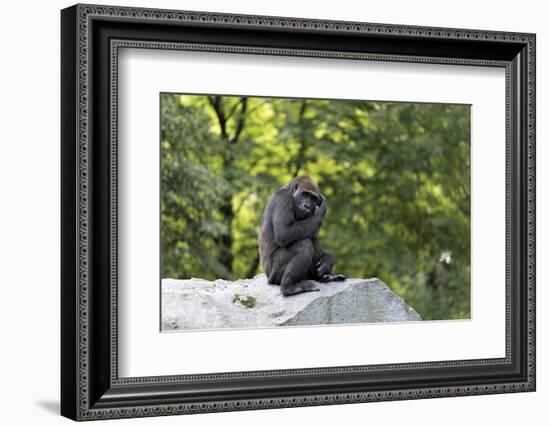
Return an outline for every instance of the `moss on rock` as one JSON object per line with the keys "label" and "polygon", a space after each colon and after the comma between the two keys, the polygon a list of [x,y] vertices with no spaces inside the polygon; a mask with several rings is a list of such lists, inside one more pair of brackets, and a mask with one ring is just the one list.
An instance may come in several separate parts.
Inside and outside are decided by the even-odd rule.
{"label": "moss on rock", "polygon": [[250,309],[254,308],[256,306],[257,300],[253,296],[236,294],[233,297],[233,303],[239,303],[244,306]]}

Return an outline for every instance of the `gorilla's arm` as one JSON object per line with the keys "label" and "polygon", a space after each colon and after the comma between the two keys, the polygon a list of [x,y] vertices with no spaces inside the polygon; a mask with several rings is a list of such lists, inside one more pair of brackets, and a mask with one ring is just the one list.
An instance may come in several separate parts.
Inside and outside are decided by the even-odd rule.
{"label": "gorilla's arm", "polygon": [[341,281],[347,278],[341,274],[334,274],[332,271],[335,261],[335,257],[329,252],[322,249],[318,236],[314,236],[312,240],[314,250],[313,269],[314,279],[324,282],[337,281]]}
{"label": "gorilla's arm", "polygon": [[335,257],[329,252],[322,249],[318,236],[314,236],[312,240],[314,249],[314,267],[319,277],[326,274],[331,273],[333,267],[335,262]]}
{"label": "gorilla's arm", "polygon": [[294,211],[294,204],[292,196],[287,192],[280,191],[274,194],[271,204],[271,214],[273,229],[273,238],[276,245],[280,247],[285,247],[294,242],[313,238],[316,234],[321,226],[326,209],[325,201],[317,208],[313,216],[304,220],[296,221]]}

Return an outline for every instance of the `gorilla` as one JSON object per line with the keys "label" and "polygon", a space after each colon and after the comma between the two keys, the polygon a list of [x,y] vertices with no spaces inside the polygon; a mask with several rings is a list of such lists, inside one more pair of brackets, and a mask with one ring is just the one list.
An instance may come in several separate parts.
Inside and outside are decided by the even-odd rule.
{"label": "gorilla", "polygon": [[287,185],[280,188],[272,194],[265,208],[260,221],[259,246],[260,262],[267,276],[269,284],[276,284],[281,286],[281,291],[284,296],[319,290],[314,281],[325,282],[345,280],[346,276],[339,274],[333,274],[332,270],[335,260],[334,256],[321,248],[318,233],[327,210],[325,198],[311,178],[307,176],[298,176]]}

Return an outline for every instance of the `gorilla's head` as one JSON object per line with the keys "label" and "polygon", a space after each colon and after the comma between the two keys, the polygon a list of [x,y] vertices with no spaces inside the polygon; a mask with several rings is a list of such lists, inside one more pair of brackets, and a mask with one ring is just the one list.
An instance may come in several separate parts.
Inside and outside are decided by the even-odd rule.
{"label": "gorilla's head", "polygon": [[313,216],[317,207],[321,205],[322,201],[322,196],[318,187],[309,176],[298,176],[291,181],[287,186],[287,188],[293,196],[295,215],[296,220],[302,220],[307,218]]}

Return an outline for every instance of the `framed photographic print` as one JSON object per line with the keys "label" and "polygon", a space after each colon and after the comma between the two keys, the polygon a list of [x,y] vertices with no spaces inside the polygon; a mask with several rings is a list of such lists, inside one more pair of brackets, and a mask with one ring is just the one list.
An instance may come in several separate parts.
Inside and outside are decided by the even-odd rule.
{"label": "framed photographic print", "polygon": [[61,413],[69,419],[85,420],[514,392],[535,390],[535,35],[531,34],[86,5],[77,5],[61,11],[62,96],[62,342]]}

